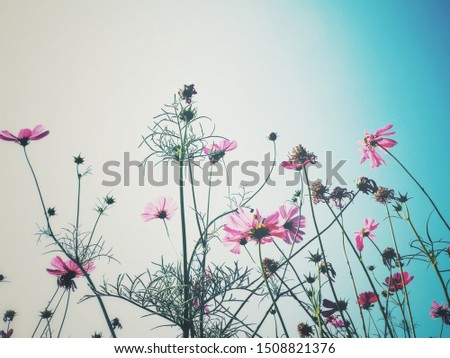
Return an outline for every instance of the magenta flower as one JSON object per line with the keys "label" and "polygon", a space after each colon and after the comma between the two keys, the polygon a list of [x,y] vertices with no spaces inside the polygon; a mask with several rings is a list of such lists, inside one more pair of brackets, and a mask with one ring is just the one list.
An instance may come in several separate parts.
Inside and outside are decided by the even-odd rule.
{"label": "magenta flower", "polygon": [[[404,287],[402,280],[402,276],[401,273],[394,273],[393,275],[386,278],[384,284],[389,287],[388,288],[390,292],[397,292],[398,290],[402,290]],[[408,272],[404,271],[406,272],[403,272],[403,279],[405,286],[407,285],[413,280],[414,276],[409,276]]]}
{"label": "magenta flower", "polygon": [[430,313],[430,317],[434,319],[441,318],[446,325],[450,325],[450,312],[448,309],[448,304],[443,304],[439,305],[437,302],[433,301],[432,304]]}
{"label": "magenta flower", "polygon": [[246,212],[240,207],[236,212],[228,216],[228,223],[224,225],[224,229],[227,233],[222,242],[227,246],[233,246],[230,251],[237,254],[240,254],[240,247],[246,244],[250,241],[263,244],[270,242],[272,242],[274,237],[284,238],[285,234],[285,229],[279,226],[278,220],[279,216],[278,211],[264,218],[260,214],[256,209],[254,214]]}
{"label": "magenta flower", "polygon": [[367,237],[373,240],[376,237],[371,232],[377,228],[379,224],[380,223],[375,224],[375,220],[373,219],[366,218],[364,222],[364,227],[358,232],[353,232],[358,235],[355,237],[357,249],[361,252],[363,250],[364,246],[363,241],[364,237]]}
{"label": "magenta flower", "polygon": [[337,328],[342,328],[344,327],[344,323],[343,320],[339,319],[338,316],[337,316],[333,314],[333,315],[326,317],[325,322],[325,324],[329,324],[334,327]]}
{"label": "magenta flower", "polygon": [[282,161],[281,164],[281,166],[285,168],[285,169],[294,170],[300,171],[303,167],[303,165],[302,163],[298,163],[294,161]]}
{"label": "magenta flower", "polygon": [[361,163],[365,162],[369,158],[372,171],[378,167],[382,164],[386,164],[380,154],[376,151],[376,147],[379,147],[381,151],[386,152],[386,148],[391,148],[397,144],[397,142],[393,140],[388,138],[384,138],[383,136],[387,136],[394,135],[396,132],[386,132],[394,126],[390,124],[382,128],[371,134],[366,131],[363,140],[357,142],[363,147],[359,150],[362,155],[360,162]]}
{"label": "magenta flower", "polygon": [[217,163],[220,159],[224,157],[225,153],[233,150],[237,148],[237,142],[234,140],[230,142],[229,140],[225,139],[217,143],[213,143],[211,147],[205,147],[203,150],[204,153],[209,156],[210,161],[213,163]]}
{"label": "magenta flower", "polygon": [[[51,261],[51,265],[57,269],[51,269],[47,268],[47,271],[49,274],[59,276],[57,282],[59,287],[62,287],[66,289],[70,289],[75,290],[77,287],[74,281],[75,278],[83,276],[83,272],[77,265],[74,261],[70,260],[64,262],[58,255]],[[85,264],[82,266],[88,275],[95,269],[94,262],[89,262]]]}
{"label": "magenta flower", "polygon": [[295,206],[291,206],[287,207],[283,204],[279,209],[279,224],[284,230],[284,237],[282,238],[288,245],[294,242],[300,242],[302,239],[302,237],[305,233],[299,229],[305,227],[306,223],[305,217],[299,213],[299,208]]}
{"label": "magenta flower", "polygon": [[142,219],[146,222],[150,221],[154,219],[170,220],[172,218],[173,214],[177,209],[176,205],[171,198],[167,197],[159,197],[155,203],[148,203],[145,208],[143,213],[141,215]]}
{"label": "magenta flower", "polygon": [[359,294],[358,301],[359,304],[362,309],[366,309],[367,310],[373,307],[373,303],[377,302],[378,300],[378,298],[375,292],[367,291],[369,292],[361,292],[363,293]]}
{"label": "magenta flower", "polygon": [[34,140],[38,140],[43,138],[49,134],[49,131],[44,129],[43,125],[37,125],[33,130],[26,128],[20,130],[17,136],[13,135],[9,131],[5,130],[0,131],[0,139],[2,140],[15,142],[25,147],[25,146],[29,144],[29,141]]}

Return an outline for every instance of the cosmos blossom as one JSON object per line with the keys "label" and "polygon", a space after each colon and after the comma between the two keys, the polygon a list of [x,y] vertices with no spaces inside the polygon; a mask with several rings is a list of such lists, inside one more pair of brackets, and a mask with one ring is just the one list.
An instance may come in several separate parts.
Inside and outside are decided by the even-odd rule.
{"label": "cosmos blossom", "polygon": [[332,315],[326,318],[325,323],[330,325],[336,328],[342,328],[344,327],[344,323],[343,320],[339,319],[338,316],[334,315]]}
{"label": "cosmos blossom", "polygon": [[[83,272],[77,265],[74,261],[70,260],[64,261],[58,256],[57,256],[51,261],[51,265],[55,268],[47,268],[47,272],[52,275],[59,276],[57,282],[59,286],[68,289],[74,290],[77,287],[73,279],[79,277],[83,276]],[[93,262],[89,262],[85,264],[82,266],[88,275],[95,269]]]}
{"label": "cosmos blossom", "polygon": [[403,273],[403,277],[404,285],[403,285],[401,273],[394,273],[393,275],[386,278],[384,284],[389,287],[388,288],[390,292],[396,292],[399,290],[401,290],[413,280],[414,276],[409,276],[408,272],[404,271]]}
{"label": "cosmos blossom", "polygon": [[441,318],[446,325],[450,325],[450,312],[448,309],[448,304],[439,304],[433,300],[430,313],[430,317],[434,319]]}
{"label": "cosmos blossom", "polygon": [[230,251],[239,255],[241,246],[245,245],[251,241],[262,244],[272,242],[274,237],[283,238],[285,237],[285,229],[279,226],[279,213],[276,212],[266,217],[262,217],[258,210],[255,210],[253,214],[246,211],[239,207],[237,211],[227,217],[228,222],[224,226],[226,234],[223,240],[224,245],[229,246],[233,246]]}
{"label": "cosmos blossom", "polygon": [[143,213],[141,215],[142,219],[146,222],[150,221],[154,219],[170,220],[177,209],[177,206],[171,198],[162,196],[157,199],[155,203],[150,202],[146,206]]}
{"label": "cosmos blossom", "polygon": [[367,237],[373,240],[376,236],[372,234],[372,231],[376,229],[379,225],[379,223],[375,224],[375,220],[373,219],[366,218],[364,221],[364,226],[360,231],[356,232],[353,233],[357,234],[357,235],[355,239],[357,248],[360,252],[363,251],[364,246],[363,241],[364,238]]}
{"label": "cosmos blossom", "polygon": [[299,208],[295,206],[289,206],[283,205],[279,207],[279,222],[280,226],[284,229],[284,237],[281,238],[288,244],[295,242],[300,242],[302,239],[302,235],[306,234],[299,229],[306,227],[306,221],[304,216],[300,215]]}
{"label": "cosmos blossom", "polygon": [[13,135],[9,131],[5,130],[0,131],[0,139],[6,141],[12,141],[17,143],[25,147],[25,146],[29,144],[29,141],[34,140],[39,140],[43,138],[49,134],[49,131],[44,129],[43,125],[38,125],[33,129],[25,128],[20,130],[17,136]]}
{"label": "cosmos blossom", "polygon": [[225,154],[225,153],[233,150],[237,148],[237,142],[234,140],[230,142],[229,140],[225,139],[223,139],[217,143],[213,143],[211,147],[205,147],[203,150],[204,153],[209,156],[211,162],[213,163],[217,163]]}
{"label": "cosmos blossom", "polygon": [[386,149],[391,148],[397,144],[397,142],[391,139],[382,136],[390,136],[395,134],[395,132],[387,132],[394,126],[391,124],[389,124],[384,127],[378,130],[372,134],[365,130],[365,135],[363,139],[357,142],[361,147],[359,150],[362,155],[360,162],[361,163],[365,162],[368,159],[370,159],[370,165],[373,171],[382,164],[386,165],[386,163],[379,153],[375,150],[378,146],[382,152],[386,152],[385,148]]}
{"label": "cosmos blossom", "polygon": [[367,292],[361,292],[363,293],[359,294],[358,301],[359,304],[362,309],[366,309],[367,310],[374,306],[372,304],[378,301],[377,295],[373,292],[369,291]]}

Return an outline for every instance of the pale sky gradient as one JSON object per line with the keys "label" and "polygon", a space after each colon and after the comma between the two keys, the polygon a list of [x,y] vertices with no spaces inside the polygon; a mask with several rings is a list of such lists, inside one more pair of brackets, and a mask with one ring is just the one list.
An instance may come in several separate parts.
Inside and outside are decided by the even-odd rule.
{"label": "pale sky gradient", "polygon": [[[162,223],[143,223],[140,214],[146,203],[164,193],[177,198],[177,187],[171,183],[167,188],[139,187],[136,180],[130,187],[102,187],[102,164],[110,159],[122,161],[124,151],[140,161],[148,154],[137,146],[163,104],[171,101],[175,92],[184,84],[194,83],[199,93],[196,99],[199,112],[213,118],[218,134],[237,140],[240,147],[226,158],[261,161],[272,145],[265,138],[271,130],[279,133],[278,152],[282,160],[294,145],[301,143],[322,158],[331,150],[335,161],[346,160],[341,174],[351,187],[358,175],[374,176],[378,182],[412,194],[421,228],[431,210],[423,196],[392,160],[373,174],[368,165],[360,166],[356,143],[365,129],[372,131],[393,122],[399,144],[394,151],[418,177],[447,217],[450,212],[445,184],[450,173],[447,157],[450,108],[450,44],[449,3],[445,1],[202,1],[72,1],[62,0],[47,1],[0,0],[0,127],[14,132],[41,123],[52,132],[47,138],[28,147],[48,206],[56,206],[55,228],[66,227],[75,220],[76,180],[72,156],[82,154],[94,172],[83,182],[82,221],[86,231],[93,225],[95,200],[111,192],[117,199],[117,204],[102,222],[99,230],[121,264],[100,262],[92,277],[96,283],[104,277],[113,281],[119,273],[139,274],[162,256],[173,258],[172,248],[165,237]],[[11,283],[0,283],[0,312],[12,308],[19,313],[14,322],[15,337],[29,337],[40,312],[55,289],[55,280],[45,272],[53,255],[45,254],[47,242],[36,243],[37,226],[44,223],[35,187],[19,146],[11,143],[0,143],[0,161],[2,165],[0,208],[0,271]],[[125,328],[117,333],[123,337],[173,336],[175,332],[165,328],[151,330],[163,321],[152,318],[138,319],[144,312],[115,301],[106,300],[112,316],[119,316]],[[108,332],[94,300],[69,307],[69,322],[63,330],[63,336],[86,337],[96,331]],[[421,300],[420,286],[428,281],[423,271],[417,270],[414,288],[423,336],[439,334],[440,324],[428,319],[430,295]],[[291,197],[294,188],[285,187],[285,178],[276,176],[277,186],[266,190],[253,203],[267,214]],[[366,215],[360,203],[348,216],[349,233],[358,230]],[[238,258],[218,244],[213,254],[216,261],[231,263]],[[215,194],[213,206],[217,211],[225,205],[226,188],[219,188]],[[302,318],[296,307],[287,307],[288,321],[293,328]],[[371,202],[366,206],[371,216],[383,221],[385,213]],[[174,241],[179,240],[179,217],[169,227]],[[446,234],[434,216],[434,236],[445,239]],[[74,300],[87,291],[80,279]],[[319,221],[326,222],[330,219],[319,209]],[[352,293],[343,286],[341,296],[352,297]],[[388,223],[384,222],[379,232],[388,233]],[[340,246],[330,240],[329,247],[340,251]],[[443,301],[437,288],[434,300]],[[312,224],[306,234],[313,235]],[[406,235],[403,245],[412,239]],[[299,265],[307,265],[302,256]],[[344,263],[335,264],[344,271]],[[264,332],[272,332],[269,324]]]}

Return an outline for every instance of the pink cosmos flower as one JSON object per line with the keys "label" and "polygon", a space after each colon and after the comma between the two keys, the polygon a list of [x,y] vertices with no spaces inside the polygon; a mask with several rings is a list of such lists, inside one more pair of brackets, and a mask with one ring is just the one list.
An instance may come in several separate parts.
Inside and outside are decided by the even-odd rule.
{"label": "pink cosmos flower", "polygon": [[364,237],[367,237],[373,240],[376,237],[371,232],[377,228],[379,224],[374,222],[376,220],[372,219],[366,218],[364,222],[364,227],[358,232],[353,232],[358,235],[355,237],[357,249],[361,252],[363,250],[364,246],[363,241]]}
{"label": "pink cosmos flower", "polygon": [[379,147],[381,151],[386,152],[386,148],[391,148],[397,144],[397,142],[393,140],[388,138],[384,138],[383,136],[387,136],[394,135],[396,132],[386,132],[394,126],[391,124],[389,124],[384,127],[378,130],[372,134],[366,131],[363,140],[357,142],[363,147],[359,150],[362,155],[360,162],[361,163],[365,162],[369,158],[372,171],[378,167],[382,164],[386,164],[380,154],[376,151],[376,147]]}
{"label": "pink cosmos flower", "polygon": [[9,131],[5,130],[0,131],[0,139],[7,141],[12,141],[24,146],[28,145],[30,140],[38,140],[43,138],[49,134],[49,131],[44,129],[43,125],[38,125],[33,129],[25,128],[20,130],[17,136],[13,135]]}
{"label": "pink cosmos flower", "polygon": [[[402,276],[401,273],[394,273],[393,275],[386,278],[384,284],[389,287],[388,288],[390,292],[397,292],[398,290],[402,290],[404,287],[402,280]],[[403,279],[405,286],[407,285],[413,280],[414,276],[409,276],[408,272],[404,271],[403,274]]]}
{"label": "pink cosmos flower", "polygon": [[237,142],[234,140],[230,142],[229,140],[225,139],[223,140],[222,140],[217,143],[213,143],[211,147],[205,147],[203,150],[204,153],[209,156],[211,162],[213,163],[217,163],[220,159],[224,157],[225,153],[233,150],[237,148]]}
{"label": "pink cosmos flower", "polygon": [[176,205],[171,198],[167,197],[159,197],[155,203],[148,203],[145,208],[143,213],[141,215],[142,219],[146,222],[150,221],[154,219],[170,220],[172,218],[173,214],[177,209]]}
{"label": "pink cosmos flower", "polygon": [[303,167],[303,164],[299,162],[291,161],[282,161],[281,164],[281,166],[285,168],[285,169],[294,170],[300,171]]}
{"label": "pink cosmos flower", "polygon": [[367,292],[361,292],[363,293],[359,294],[358,301],[359,304],[362,309],[366,309],[367,310],[374,306],[372,304],[378,301],[377,295],[373,292],[369,291]]}
{"label": "pink cosmos flower", "polygon": [[437,302],[433,301],[432,304],[430,313],[430,317],[436,319],[441,317],[445,325],[450,325],[450,312],[448,309],[448,304],[443,304],[439,305]]}
{"label": "pink cosmos flower", "polygon": [[278,211],[264,218],[260,214],[257,209],[253,214],[246,212],[240,207],[236,212],[228,216],[228,223],[224,225],[224,229],[227,233],[222,242],[227,246],[233,246],[230,251],[239,255],[241,246],[246,244],[250,241],[263,244],[273,241],[273,237],[285,238],[285,229],[279,226],[278,220],[279,216]]}
{"label": "pink cosmos flower", "polygon": [[[59,287],[62,287],[66,289],[70,289],[75,290],[77,287],[74,281],[75,278],[83,276],[83,272],[77,265],[74,261],[70,260],[64,262],[58,255],[51,261],[51,265],[57,269],[51,269],[47,268],[47,271],[49,274],[59,276],[57,282]],[[88,275],[95,269],[94,262],[89,262],[85,264],[82,266]]]}
{"label": "pink cosmos flower", "polygon": [[[193,299],[193,304],[194,308],[199,309],[200,309],[200,301],[196,298]],[[208,314],[210,312],[210,308],[208,306],[204,305],[204,313]]]}
{"label": "pink cosmos flower", "polygon": [[281,227],[285,230],[283,239],[287,244],[291,244],[293,242],[300,242],[302,239],[302,235],[306,234],[299,228],[304,228],[306,224],[305,216],[299,214],[299,208],[295,206],[291,206],[287,207],[283,204],[279,209],[279,223]]}
{"label": "pink cosmos flower", "polygon": [[344,323],[343,320],[339,319],[338,316],[337,316],[333,314],[332,316],[326,317],[325,322],[326,324],[330,324],[332,326],[336,328],[342,328],[344,327]]}

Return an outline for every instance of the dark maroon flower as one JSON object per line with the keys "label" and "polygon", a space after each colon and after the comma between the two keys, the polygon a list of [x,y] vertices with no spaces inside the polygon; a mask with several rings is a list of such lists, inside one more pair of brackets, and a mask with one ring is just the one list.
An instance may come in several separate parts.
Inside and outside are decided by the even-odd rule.
{"label": "dark maroon flower", "polygon": [[337,208],[341,209],[345,206],[344,203],[345,199],[351,200],[353,199],[355,195],[353,191],[349,191],[346,189],[339,186],[335,187],[331,193],[330,192],[329,198]]}
{"label": "dark maroon flower", "polygon": [[306,323],[299,323],[297,327],[298,332],[300,337],[303,338],[311,337],[313,334],[313,330],[311,326]]}
{"label": "dark maroon flower", "polygon": [[325,317],[329,317],[339,311],[345,311],[347,308],[347,302],[343,300],[338,300],[336,303],[331,301],[327,299],[323,299],[322,305],[326,308],[328,308],[328,310],[324,311],[321,312],[322,316]]}
{"label": "dark maroon flower", "polygon": [[1,338],[10,338],[14,331],[13,329],[9,329],[7,332],[1,331],[0,332]]}
{"label": "dark maroon flower", "polygon": [[378,189],[378,187],[374,180],[370,179],[366,177],[361,177],[356,180],[356,186],[362,193],[367,194],[374,194]]}

